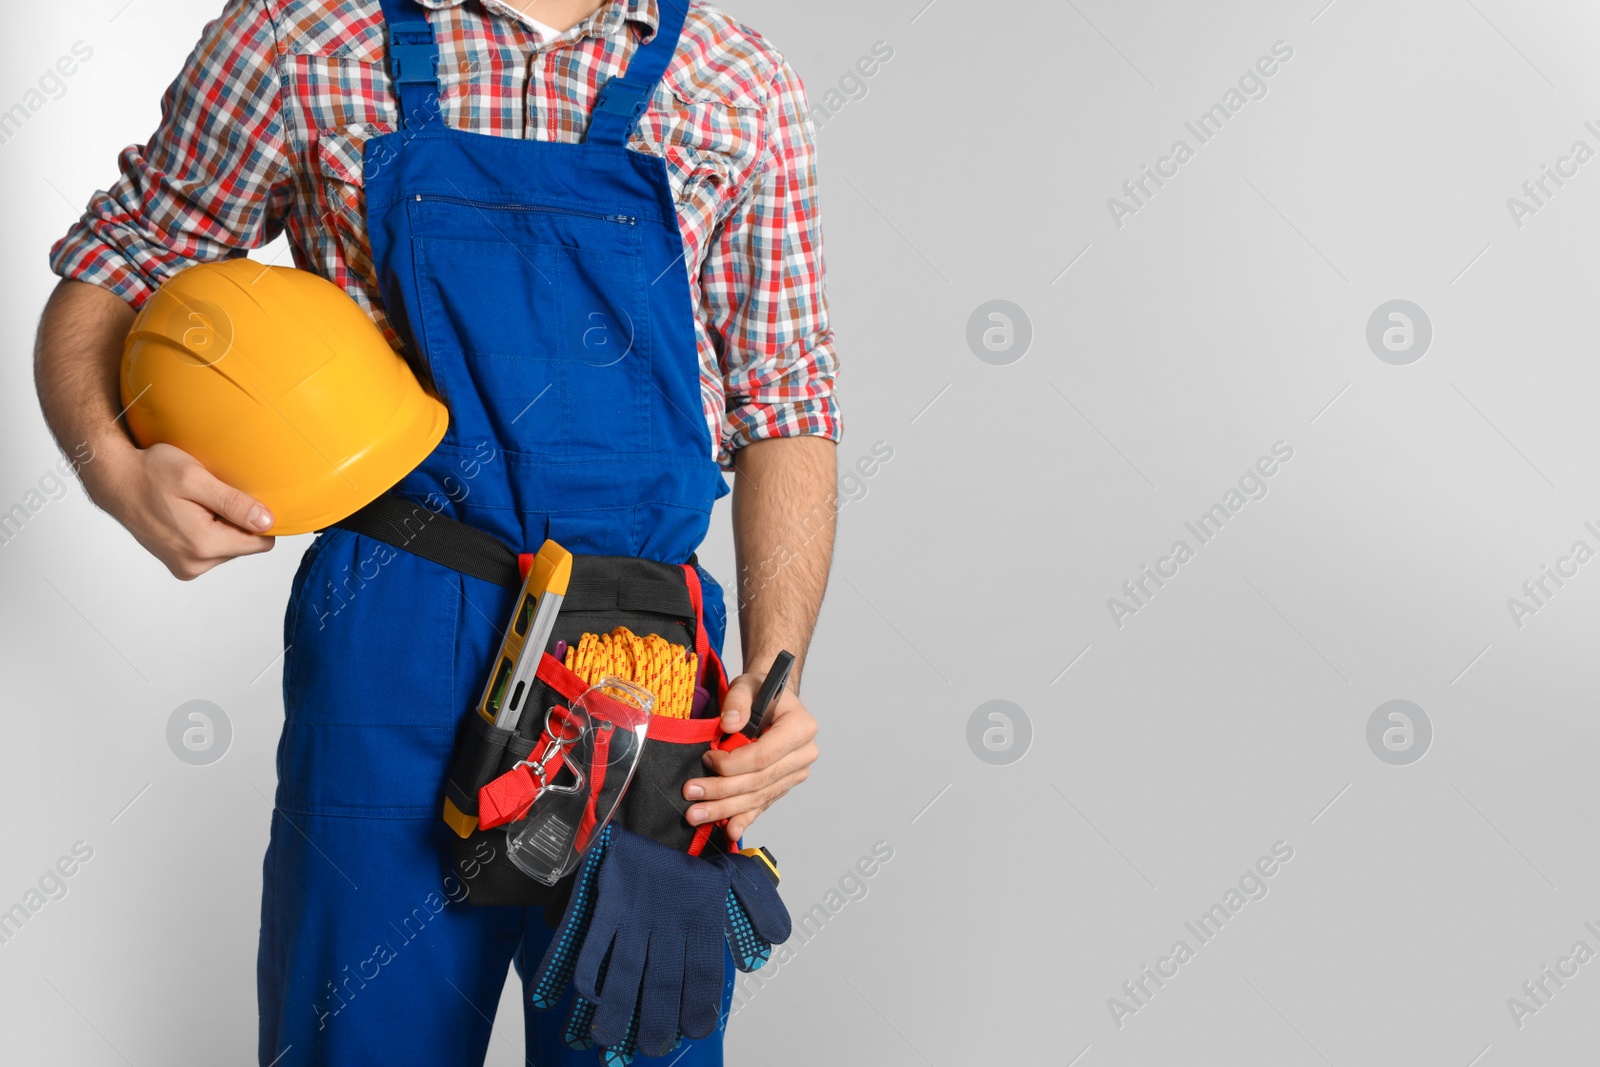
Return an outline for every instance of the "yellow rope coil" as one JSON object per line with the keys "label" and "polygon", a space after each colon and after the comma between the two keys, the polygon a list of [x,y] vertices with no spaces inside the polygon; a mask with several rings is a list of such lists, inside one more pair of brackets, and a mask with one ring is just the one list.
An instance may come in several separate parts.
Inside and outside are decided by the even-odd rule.
{"label": "yellow rope coil", "polygon": [[566,651],[565,665],[588,684],[592,686],[607,674],[647,688],[657,698],[653,714],[674,718],[690,718],[698,667],[698,657],[689,649],[653,634],[640,637],[625,627],[618,627],[609,634],[584,633],[578,643]]}

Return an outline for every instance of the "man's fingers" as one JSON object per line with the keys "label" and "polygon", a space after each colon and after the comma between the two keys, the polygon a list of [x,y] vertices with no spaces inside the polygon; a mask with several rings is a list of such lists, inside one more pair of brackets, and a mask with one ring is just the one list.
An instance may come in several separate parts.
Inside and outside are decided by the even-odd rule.
{"label": "man's fingers", "polygon": [[752,675],[744,674],[735,679],[731,684],[723,702],[720,725],[723,732],[731,734],[741,730],[748,720],[757,690],[757,681]]}
{"label": "man's fingers", "polygon": [[758,740],[730,751],[712,750],[707,752],[702,760],[703,765],[714,774],[724,777],[750,773],[774,764],[791,752],[812,741],[816,733],[816,722],[802,707],[797,714],[775,714],[768,727]]}
{"label": "man's fingers", "polygon": [[275,545],[275,538],[248,534],[215,517],[201,505],[190,505],[193,513],[186,516],[187,532],[180,536],[181,555],[162,555],[170,571],[181,580],[192,580],[231,558],[270,551]]}
{"label": "man's fingers", "polygon": [[275,544],[275,538],[271,536],[259,535],[245,535],[248,539],[247,546],[232,555],[241,555],[265,553],[271,550]]}
{"label": "man's fingers", "polygon": [[773,764],[753,772],[727,777],[698,778],[684,784],[684,797],[690,800],[717,800],[740,794],[755,793],[813,763],[817,756],[816,747],[812,744],[790,752]]}
{"label": "man's fingers", "polygon": [[266,552],[272,549],[275,543],[275,537],[247,534],[219,520],[211,520],[215,528],[203,536],[201,556],[206,559],[221,562],[240,556]]}
{"label": "man's fingers", "polygon": [[802,767],[771,785],[752,793],[744,793],[718,800],[694,804],[685,815],[690,823],[697,825],[708,822],[716,822],[750,812],[759,812],[809,777],[809,767]]}
{"label": "man's fingers", "polygon": [[244,492],[227,485],[212,475],[196,463],[184,474],[183,489],[186,496],[239,529],[260,533],[270,528],[274,520],[269,510]]}
{"label": "man's fingers", "polygon": [[190,455],[172,445],[157,443],[146,449],[130,449],[114,472],[106,472],[97,501],[120,520],[142,545],[180,579],[192,580],[227,559],[270,551],[274,539],[262,535],[275,522],[269,509],[246,493],[219,480]]}
{"label": "man's fingers", "polygon": [[235,524],[213,512],[209,505],[197,501],[178,504],[185,511],[181,520],[189,553],[198,560],[221,562],[242,555],[254,554],[270,550],[276,542],[274,538],[241,530]]}

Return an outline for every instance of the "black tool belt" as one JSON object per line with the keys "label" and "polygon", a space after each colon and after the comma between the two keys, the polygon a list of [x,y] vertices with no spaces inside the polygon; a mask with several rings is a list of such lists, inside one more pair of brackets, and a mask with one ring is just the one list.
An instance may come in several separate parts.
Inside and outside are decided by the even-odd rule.
{"label": "black tool belt", "polygon": [[[702,618],[684,566],[631,557],[574,554],[572,576],[545,653],[560,640],[575,648],[584,633],[605,634],[622,625],[641,636],[653,634],[688,648],[706,647]],[[641,760],[616,816],[627,828],[684,851],[725,848],[722,836],[691,825],[683,817],[691,803],[682,798],[683,783],[705,774],[700,758],[721,737],[717,718],[653,720]],[[386,494],[337,525],[461,573],[518,590],[523,582],[516,551],[494,536],[404,498]],[[474,707],[464,709],[454,757],[440,801],[447,795],[458,809],[476,816],[478,789],[523,761],[536,746],[549,707],[571,699],[538,679],[515,732],[486,724]],[[547,904],[557,892],[522,873],[505,857],[506,828],[499,827],[456,840],[454,864],[474,904],[527,906]],[[703,668],[706,688],[713,693],[713,713],[727,680],[713,652]]]}

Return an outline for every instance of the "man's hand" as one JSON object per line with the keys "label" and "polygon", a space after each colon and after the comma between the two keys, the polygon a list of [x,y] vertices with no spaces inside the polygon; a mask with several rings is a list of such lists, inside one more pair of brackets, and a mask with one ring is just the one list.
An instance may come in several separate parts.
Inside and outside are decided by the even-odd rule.
{"label": "man's hand", "polygon": [[123,343],[134,320],[134,311],[111,293],[86,283],[63,281],[55,290],[41,319],[35,354],[35,374],[44,415],[63,452],[77,458],[87,449],[91,460],[75,463],[88,496],[121,523],[178,578],[189,581],[227,559],[271,550],[274,539],[258,535],[274,523],[269,510],[242,492],[222,483],[185,452],[164,444],[140,451],[122,429],[118,382]]}
{"label": "man's hand", "polygon": [[[810,766],[818,759],[817,723],[795,694],[785,687],[769,711],[761,738],[730,752],[712,750],[702,759],[706,769],[718,777],[693,779],[685,784],[683,796],[690,801],[706,801],[692,805],[686,816],[695,825],[728,819],[729,838],[737,841],[764,810],[809,776]],[[726,734],[739,731],[749,719],[753,701],[765,677],[765,672],[744,674],[733,680],[724,706],[721,727]]]}
{"label": "man's hand", "polygon": [[81,474],[90,497],[128,529],[135,539],[181,580],[191,580],[229,559],[271,550],[275,539],[248,532],[269,529],[274,519],[265,506],[214,477],[194,458],[171,445],[157,444],[143,450],[127,446],[82,467]]}

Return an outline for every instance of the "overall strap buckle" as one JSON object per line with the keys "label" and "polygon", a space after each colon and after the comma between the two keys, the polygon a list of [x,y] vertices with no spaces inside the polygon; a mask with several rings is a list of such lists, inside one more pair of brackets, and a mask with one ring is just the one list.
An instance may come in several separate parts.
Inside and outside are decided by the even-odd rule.
{"label": "overall strap buckle", "polygon": [[388,31],[388,61],[399,102],[402,123],[408,129],[419,129],[437,120],[440,113],[440,89],[438,79],[439,52],[437,42],[426,10],[413,0],[380,0]]}
{"label": "overall strap buckle", "polygon": [[654,85],[642,85],[620,76],[609,79],[601,88],[594,105],[594,111],[604,112],[621,116],[631,125],[637,122],[647,109]]}
{"label": "overall strap buckle", "polygon": [[676,52],[687,11],[685,0],[657,0],[658,26],[651,40],[636,50],[624,75],[611,78],[602,86],[590,115],[590,123],[585,140],[589,143],[626,146],[648,106],[657,85]]}
{"label": "overall strap buckle", "polygon": [[392,74],[397,85],[434,85],[437,81],[438,48],[432,37],[425,41],[408,41],[399,39],[404,35],[394,33],[389,44],[389,55]]}

